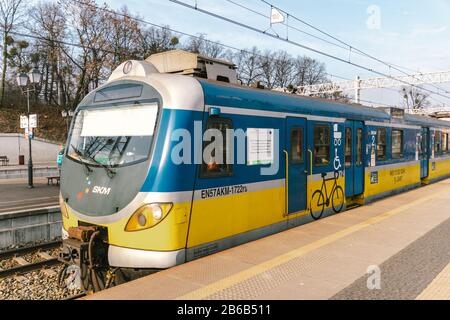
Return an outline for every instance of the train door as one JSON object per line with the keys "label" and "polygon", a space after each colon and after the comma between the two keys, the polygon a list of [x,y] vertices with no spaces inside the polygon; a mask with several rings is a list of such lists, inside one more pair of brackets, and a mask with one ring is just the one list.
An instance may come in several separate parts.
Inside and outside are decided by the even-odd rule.
{"label": "train door", "polygon": [[307,198],[307,191],[306,187],[307,181],[307,173],[306,134],[306,119],[300,118],[288,117],[286,120],[286,131],[287,171],[287,198],[288,214],[293,214],[306,209]]}
{"label": "train door", "polygon": [[428,177],[429,164],[430,154],[430,146],[429,142],[430,138],[430,132],[429,128],[422,128],[421,140],[419,146],[419,153],[421,178],[425,178]]}
{"label": "train door", "polygon": [[346,121],[345,126],[345,189],[346,197],[351,197],[357,195],[362,194],[364,190],[364,181],[363,140],[363,123],[359,121]]}

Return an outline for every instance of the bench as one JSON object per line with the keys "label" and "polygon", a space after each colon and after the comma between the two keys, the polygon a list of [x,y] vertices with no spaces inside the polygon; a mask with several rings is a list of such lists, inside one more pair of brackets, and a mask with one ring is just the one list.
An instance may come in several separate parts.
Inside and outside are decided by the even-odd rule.
{"label": "bench", "polygon": [[9,161],[8,157],[6,156],[0,156],[0,162],[1,162],[3,166],[8,165]]}
{"label": "bench", "polygon": [[47,185],[54,185],[56,182],[56,185],[59,185],[60,183],[60,176],[50,176],[52,177],[47,177]]}

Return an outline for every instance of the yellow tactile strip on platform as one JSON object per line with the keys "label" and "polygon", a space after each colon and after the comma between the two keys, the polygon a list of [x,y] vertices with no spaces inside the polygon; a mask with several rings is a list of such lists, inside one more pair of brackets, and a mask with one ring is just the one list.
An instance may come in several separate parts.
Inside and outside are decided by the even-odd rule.
{"label": "yellow tactile strip on platform", "polygon": [[450,300],[450,264],[448,264],[443,270],[442,272],[437,275],[437,276],[419,296],[417,296],[416,300]]}
{"label": "yellow tactile strip on platform", "polygon": [[[259,275],[269,270],[279,266],[313,251],[363,229],[366,227],[373,225],[393,216],[430,200],[438,196],[438,194],[432,194],[403,205],[379,215],[335,233],[294,250],[281,255],[265,262],[252,267],[193,291],[177,298],[181,300],[198,299],[204,299],[223,290],[236,285],[242,282]],[[446,188],[441,192],[448,192],[450,189]]]}

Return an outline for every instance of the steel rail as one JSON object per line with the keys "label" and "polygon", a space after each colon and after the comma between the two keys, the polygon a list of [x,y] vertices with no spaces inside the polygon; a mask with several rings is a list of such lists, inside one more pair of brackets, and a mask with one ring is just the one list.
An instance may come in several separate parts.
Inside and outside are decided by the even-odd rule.
{"label": "steel rail", "polygon": [[59,240],[55,240],[57,241],[53,241],[39,244],[31,246],[23,247],[9,250],[1,251],[0,252],[0,260],[9,258],[13,257],[17,255],[22,255],[36,251],[43,250],[47,250],[55,248],[61,245],[63,241]]}
{"label": "steel rail", "polygon": [[33,263],[31,263],[24,265],[17,266],[15,267],[0,271],[0,278],[4,278],[18,274],[28,273],[34,271],[39,270],[44,267],[54,266],[63,263],[57,259],[59,258],[53,258]]}

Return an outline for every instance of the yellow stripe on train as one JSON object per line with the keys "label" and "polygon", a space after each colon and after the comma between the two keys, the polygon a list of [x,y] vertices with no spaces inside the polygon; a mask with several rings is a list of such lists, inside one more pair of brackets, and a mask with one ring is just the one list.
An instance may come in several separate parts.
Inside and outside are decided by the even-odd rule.
{"label": "yellow stripe on train", "polygon": [[[309,214],[307,210],[286,216],[285,187],[280,186],[272,188],[204,199],[196,199],[192,204],[192,217],[190,216],[191,208],[191,203],[175,203],[171,211],[163,221],[150,229],[134,232],[123,232],[129,218],[128,216],[114,223],[102,225],[108,227],[109,243],[116,246],[147,250],[168,251],[194,247],[238,235],[249,231],[256,230],[285,221]],[[369,199],[375,196],[385,194],[410,187],[420,183],[420,163],[403,166],[394,165],[383,169],[384,167],[366,168],[364,198]],[[450,174],[450,159],[435,161],[430,160],[430,179],[436,179]],[[321,188],[322,180],[313,181],[311,175],[308,182],[307,201],[308,209],[311,204],[311,197],[314,191]],[[67,207],[68,217],[63,217],[63,226],[66,231],[69,227],[78,227],[78,220],[69,207]],[[337,182],[340,187],[345,188],[345,177],[340,177]],[[331,191],[333,181],[327,181],[327,189]],[[372,179],[375,171],[378,179],[375,184]],[[313,203],[313,212],[318,210]]]}

